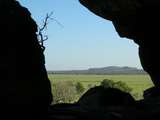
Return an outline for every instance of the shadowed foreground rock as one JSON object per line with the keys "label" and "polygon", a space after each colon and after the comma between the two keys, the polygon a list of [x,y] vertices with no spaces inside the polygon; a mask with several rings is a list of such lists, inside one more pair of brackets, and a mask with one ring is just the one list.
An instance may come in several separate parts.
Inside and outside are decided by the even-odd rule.
{"label": "shadowed foreground rock", "polygon": [[160,55],[159,53],[160,49],[159,45],[159,41],[160,15],[159,13],[160,9],[160,1],[158,0],[79,0],[82,4],[94,13],[104,18],[105,19],[112,21],[115,28],[118,33],[121,37],[126,37],[130,39],[133,39],[139,46],[139,55],[141,62],[142,65],[145,71],[150,75],[155,86],[160,87],[160,69],[159,71],[160,65]]}
{"label": "shadowed foreground rock", "polygon": [[0,76],[1,74],[0,81],[0,107],[1,111],[5,112],[6,110],[7,114],[5,117],[19,118],[17,117],[23,116],[23,119],[32,119],[33,116],[40,117],[45,116],[46,112],[47,114],[48,107],[52,100],[51,89],[50,83],[47,76],[47,71],[46,73],[43,51],[40,46],[36,34],[37,30],[37,26],[35,22],[31,17],[30,13],[27,9],[23,7],[17,2],[13,0],[0,0],[0,39],[1,43],[0,52],[1,59],[0,60]]}
{"label": "shadowed foreground rock", "polygon": [[[94,87],[94,88],[89,89],[76,103],[72,104],[58,104],[51,107],[49,117],[50,120],[143,120],[159,120],[160,118],[159,113],[160,115],[160,106],[159,102],[160,98],[160,95],[148,96],[143,100],[137,101],[134,100],[134,99],[129,93],[123,92],[117,89],[113,88]],[[153,90],[152,88],[152,91],[156,91],[155,89]]]}

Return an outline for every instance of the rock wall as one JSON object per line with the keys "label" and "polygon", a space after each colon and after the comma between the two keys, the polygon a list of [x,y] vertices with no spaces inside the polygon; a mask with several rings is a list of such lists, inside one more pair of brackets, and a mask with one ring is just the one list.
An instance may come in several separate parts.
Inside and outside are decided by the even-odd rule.
{"label": "rock wall", "polygon": [[35,22],[31,17],[31,15],[29,11],[14,0],[0,0],[0,39],[1,43],[0,52],[1,59],[0,60],[0,71],[1,77],[0,86],[1,90],[0,95],[0,104],[2,111],[6,111],[8,113],[7,117],[12,113],[12,117],[22,115],[27,117],[25,118],[31,118],[37,114],[40,117],[44,116],[48,109],[48,107],[52,100],[51,89],[50,83],[47,74],[45,67],[45,59],[40,45],[39,44],[36,33],[37,31],[37,26]]}

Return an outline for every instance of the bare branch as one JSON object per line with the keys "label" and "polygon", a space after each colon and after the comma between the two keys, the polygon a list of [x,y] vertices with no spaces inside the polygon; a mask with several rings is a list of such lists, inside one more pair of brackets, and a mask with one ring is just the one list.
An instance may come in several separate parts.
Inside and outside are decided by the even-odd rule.
{"label": "bare branch", "polygon": [[49,20],[54,20],[60,27],[64,27],[63,26],[59,21],[54,18],[52,18],[53,12],[52,12],[49,14],[47,13],[43,21],[43,25],[40,27],[38,27],[38,35],[37,33],[39,40],[39,42],[43,50],[45,50],[44,41],[48,40],[48,36],[46,35],[44,35],[45,28],[46,30],[47,28],[47,27]]}
{"label": "bare branch", "polygon": [[63,28],[64,27],[57,19],[53,18],[50,19],[53,20],[59,25],[59,26]]}
{"label": "bare branch", "polygon": [[42,27],[37,28],[39,29],[38,32],[39,41],[41,46],[43,50],[45,50],[44,41],[48,40],[48,36],[43,34],[44,30],[47,28],[48,22],[48,21],[53,19],[51,17],[53,13],[52,11],[49,15],[47,12],[45,19],[44,19]]}

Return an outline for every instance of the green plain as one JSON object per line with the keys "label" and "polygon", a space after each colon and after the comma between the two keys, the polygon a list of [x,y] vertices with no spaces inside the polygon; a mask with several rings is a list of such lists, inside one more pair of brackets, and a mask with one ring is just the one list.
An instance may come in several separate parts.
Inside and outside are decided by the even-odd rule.
{"label": "green plain", "polygon": [[100,82],[105,79],[107,79],[115,81],[122,81],[126,83],[127,85],[133,89],[132,92],[132,94],[139,94],[137,95],[142,96],[144,90],[153,86],[152,82],[151,81],[149,76],[147,75],[73,75],[57,74],[50,74],[48,75],[52,85],[54,82],[62,80],[62,81],[66,81],[81,82],[87,89],[87,86],[95,86],[100,85]]}

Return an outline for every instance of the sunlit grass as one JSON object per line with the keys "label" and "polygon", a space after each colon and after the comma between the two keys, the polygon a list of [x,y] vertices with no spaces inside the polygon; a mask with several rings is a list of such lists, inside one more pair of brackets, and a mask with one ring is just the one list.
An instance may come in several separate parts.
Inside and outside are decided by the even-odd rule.
{"label": "sunlit grass", "polygon": [[127,85],[133,89],[132,92],[132,94],[138,94],[139,98],[137,99],[141,99],[142,97],[143,91],[148,88],[154,85],[152,83],[149,76],[147,75],[68,75],[54,74],[56,75],[51,74],[50,73],[49,78],[51,81],[51,83],[54,83],[54,81],[58,81],[60,80],[67,81],[80,82],[87,88],[88,86],[92,86],[99,85],[101,81],[105,79],[109,79],[115,81],[122,81],[126,83]]}

